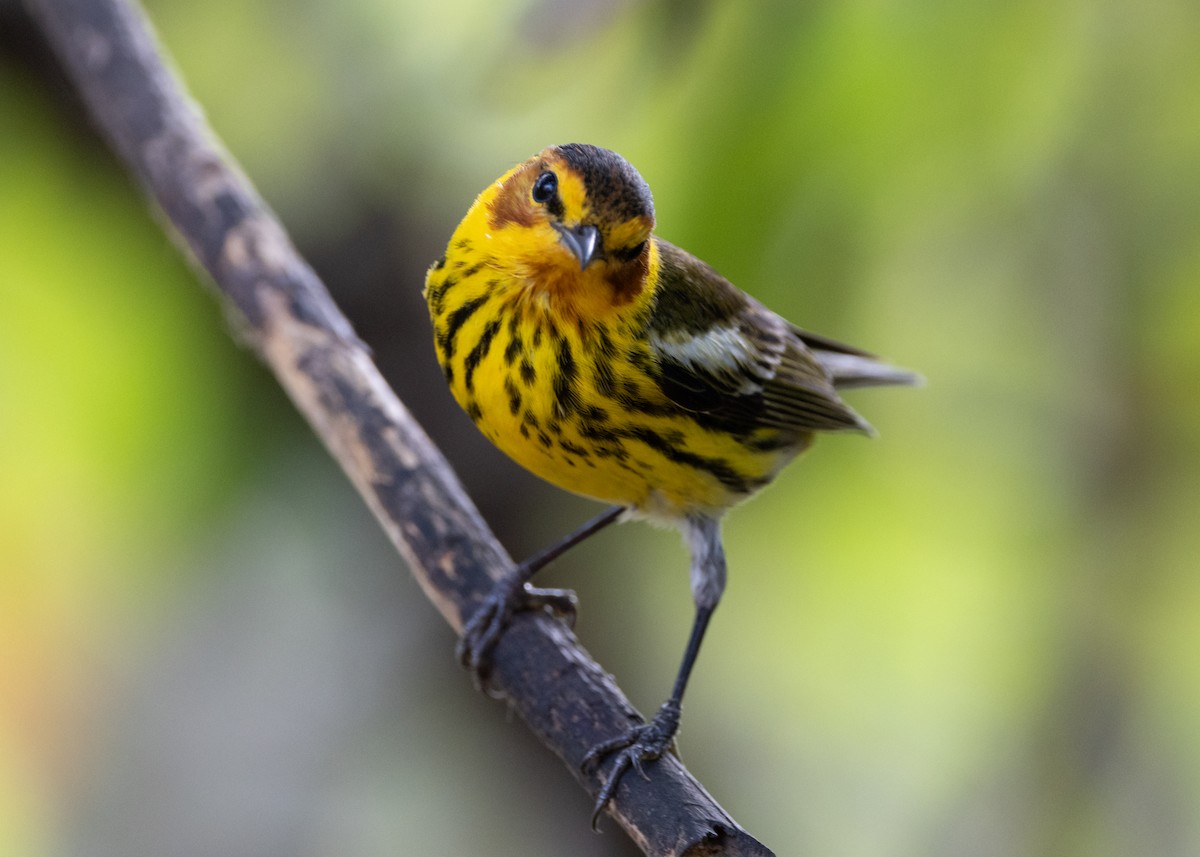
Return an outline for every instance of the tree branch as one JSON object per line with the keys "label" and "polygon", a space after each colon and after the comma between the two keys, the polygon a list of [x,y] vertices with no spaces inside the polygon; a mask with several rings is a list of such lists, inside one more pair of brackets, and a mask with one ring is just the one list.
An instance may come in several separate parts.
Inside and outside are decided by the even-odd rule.
{"label": "tree branch", "polygon": [[[457,631],[511,561],[485,525],[443,457],[379,375],[366,350],[313,271],[296,253],[283,229],[217,140],[163,61],[150,27],[139,9],[121,0],[29,0],[29,5],[97,123],[131,171],[164,212],[193,259],[210,274],[237,329],[271,369],[364,498],[436,607]],[[542,614],[520,615],[496,647],[490,682],[593,796],[601,783],[580,773],[579,764],[590,747],[641,720],[621,692],[562,625]],[[733,822],[672,755],[647,766],[648,778],[624,777],[610,812],[648,855],[767,855],[771,853]]]}

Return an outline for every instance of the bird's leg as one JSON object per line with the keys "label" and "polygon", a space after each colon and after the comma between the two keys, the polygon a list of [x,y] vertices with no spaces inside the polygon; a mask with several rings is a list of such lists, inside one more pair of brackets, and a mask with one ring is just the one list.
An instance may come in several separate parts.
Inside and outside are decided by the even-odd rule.
{"label": "bird's leg", "polygon": [[528,583],[535,573],[575,545],[617,520],[624,508],[616,505],[585,524],[559,541],[522,562],[498,580],[466,623],[456,648],[458,660],[482,681],[485,676],[488,656],[510,618],[516,611],[548,608],[571,626],[574,622],[576,599],[571,590],[535,588]]}
{"label": "bird's leg", "polygon": [[704,633],[714,607],[698,608],[687,647],[671,695],[649,722],[635,727],[617,737],[593,747],[580,765],[585,768],[597,763],[603,758],[612,755],[607,777],[596,798],[592,819],[592,829],[598,829],[599,817],[615,793],[622,777],[631,767],[646,778],[642,765],[644,760],[657,759],[668,750],[675,752],[674,740],[680,721],[682,697],[691,671],[696,659]]}
{"label": "bird's leg", "polygon": [[615,793],[622,777],[632,768],[645,778],[642,761],[657,759],[666,751],[677,752],[674,739],[680,723],[682,699],[708,624],[724,590],[726,569],[718,519],[692,518],[687,521],[685,532],[692,549],[692,589],[697,612],[671,694],[652,719],[592,748],[583,759],[580,767],[586,769],[610,756],[609,772],[596,798],[592,819],[593,829],[597,829],[599,817]]}

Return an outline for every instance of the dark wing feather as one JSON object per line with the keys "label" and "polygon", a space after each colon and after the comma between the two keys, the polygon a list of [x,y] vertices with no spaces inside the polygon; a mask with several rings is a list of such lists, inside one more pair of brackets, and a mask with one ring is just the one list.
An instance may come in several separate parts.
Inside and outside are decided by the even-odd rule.
{"label": "dark wing feather", "polygon": [[791,325],[737,289],[706,264],[659,238],[661,261],[654,313],[649,323],[650,342],[661,374],[660,386],[673,402],[732,431],[749,432],[759,428],[774,428],[799,434],[816,430],[870,430],[869,425],[838,397],[832,376]]}

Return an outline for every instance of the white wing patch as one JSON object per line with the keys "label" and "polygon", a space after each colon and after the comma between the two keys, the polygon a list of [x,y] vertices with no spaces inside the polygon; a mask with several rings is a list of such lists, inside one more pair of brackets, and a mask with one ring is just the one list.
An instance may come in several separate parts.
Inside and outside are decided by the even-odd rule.
{"label": "white wing patch", "polygon": [[709,376],[723,381],[730,392],[742,395],[752,395],[760,391],[763,385],[774,373],[774,365],[764,365],[764,354],[759,346],[746,338],[736,327],[721,325],[710,328],[702,333],[672,332],[665,336],[652,336],[652,345],[660,354],[701,376]]}

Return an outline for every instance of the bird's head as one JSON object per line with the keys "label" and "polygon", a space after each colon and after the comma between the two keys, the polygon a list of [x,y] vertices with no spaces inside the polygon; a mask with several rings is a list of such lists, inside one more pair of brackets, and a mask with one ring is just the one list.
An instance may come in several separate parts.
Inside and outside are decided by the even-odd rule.
{"label": "bird's head", "polygon": [[531,289],[557,301],[595,314],[630,303],[643,291],[653,262],[650,238],[655,223],[651,191],[642,177],[624,158],[609,150],[581,143],[550,147],[511,170],[481,195],[476,206],[486,218],[487,252],[494,265],[527,282]]}

